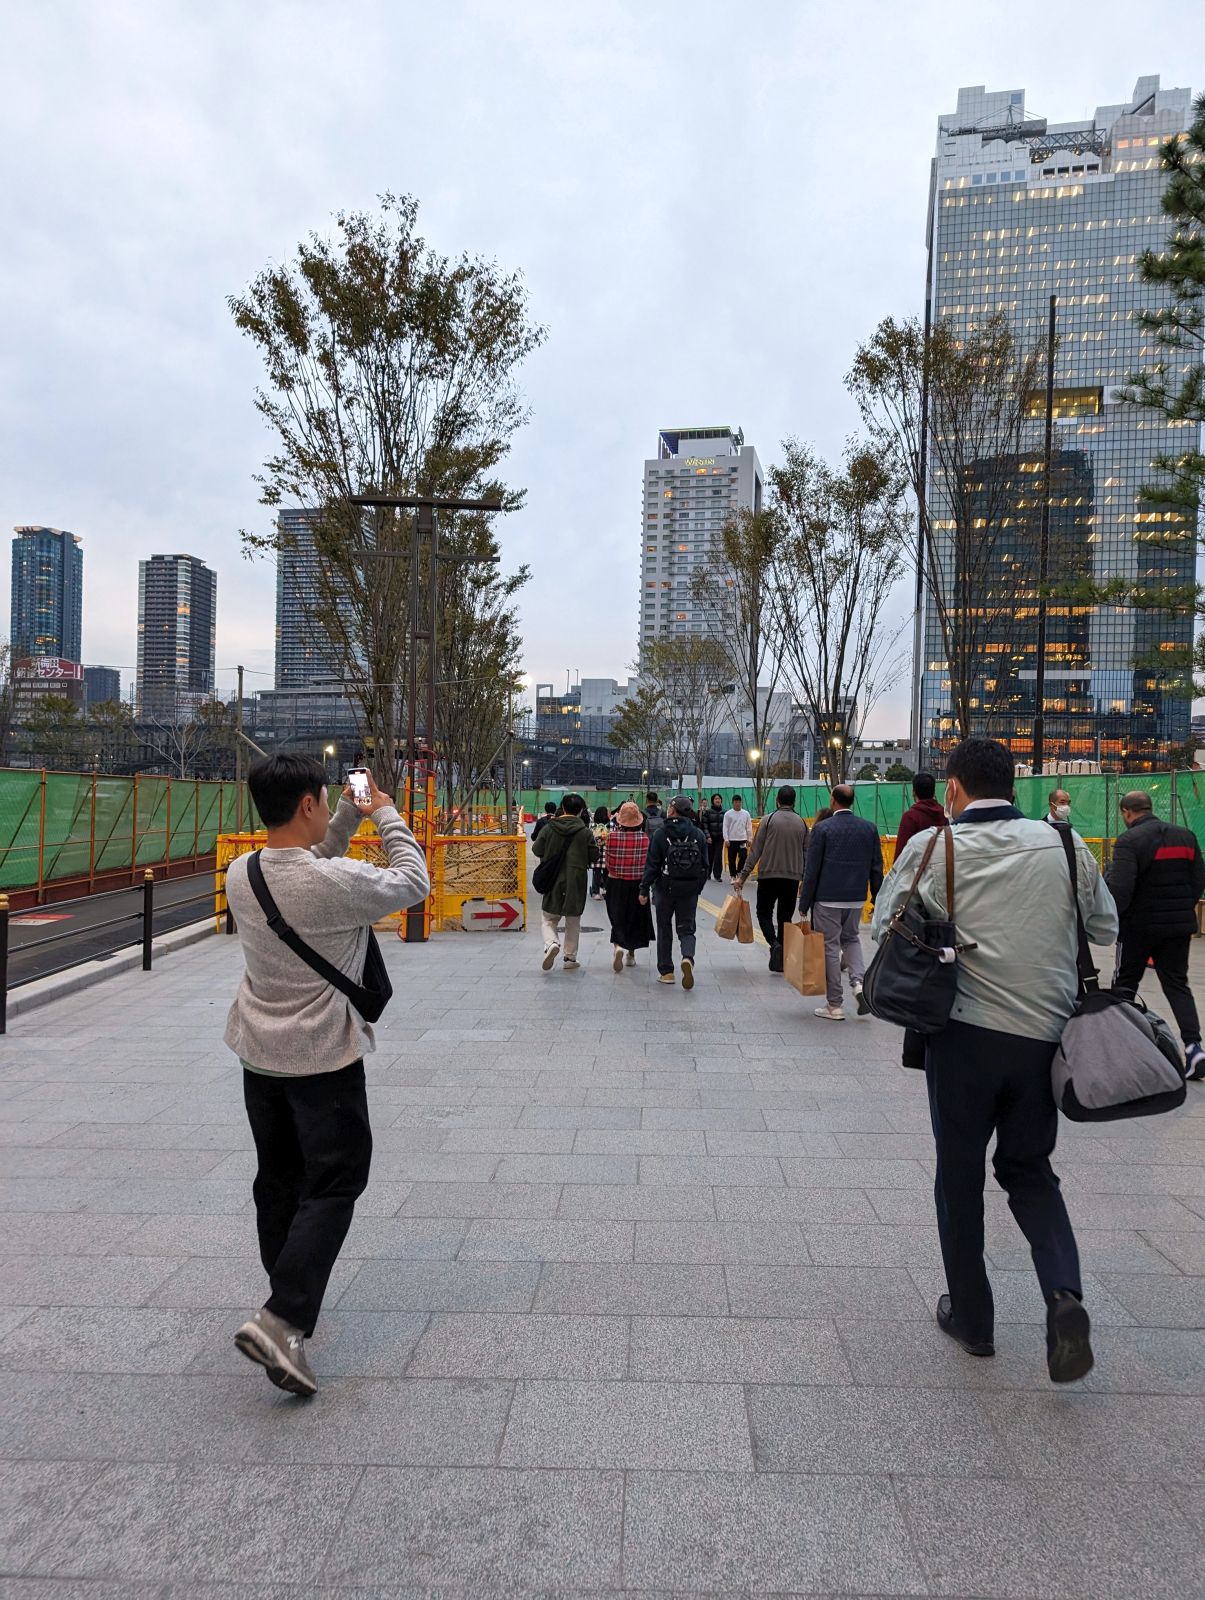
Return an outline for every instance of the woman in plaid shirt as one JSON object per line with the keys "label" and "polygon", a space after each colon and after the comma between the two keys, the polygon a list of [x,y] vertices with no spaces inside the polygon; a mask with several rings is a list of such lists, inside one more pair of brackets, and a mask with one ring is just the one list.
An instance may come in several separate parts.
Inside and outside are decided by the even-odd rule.
{"label": "woman in plaid shirt", "polygon": [[640,904],[639,885],[645,869],[649,840],[644,828],[644,816],[634,801],[627,801],[620,807],[617,820],[608,837],[606,861],[606,900],[611,929],[611,943],[615,946],[612,969],[618,973],[624,965],[635,966],[635,950],[648,948],[655,937],[650,906]]}

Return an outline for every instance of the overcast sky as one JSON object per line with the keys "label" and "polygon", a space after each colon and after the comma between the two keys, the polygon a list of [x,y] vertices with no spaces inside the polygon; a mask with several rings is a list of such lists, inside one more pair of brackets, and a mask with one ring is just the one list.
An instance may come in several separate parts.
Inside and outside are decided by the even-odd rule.
{"label": "overcast sky", "polygon": [[[523,274],[548,341],[521,374],[533,415],[510,457],[509,479],[528,488],[527,509],[501,524],[505,562],[534,569],[523,600],[527,668],[539,681],[624,674],[636,650],[642,464],[662,427],[719,422],[741,426],[767,466],[791,433],[836,456],[857,419],[841,383],[855,345],[885,315],[919,311],[929,162],[938,114],[953,109],[960,84],[1027,90],[1028,110],[1066,121],[1128,97],[1140,73],[1200,90],[1205,58],[1205,7],[1178,0],[1101,0],[1073,18],[1035,0],[693,3],[574,4],[572,0],[206,4],[153,0],[56,0],[36,8],[6,0],[0,79],[0,528],[43,522],[82,534],[85,554],[84,660],[133,668],[139,556],[188,551],[218,569],[218,688],[244,663],[250,688],[272,685],[275,572],[241,557],[238,529],[266,525],[253,477],[269,443],[252,405],[258,362],[231,322],[224,299],[342,209],[370,207],[385,189],[416,196],[422,232],[440,251],[482,253]],[[882,703],[871,731],[906,733],[906,690]],[[8,561],[0,563],[0,627],[8,622]]]}

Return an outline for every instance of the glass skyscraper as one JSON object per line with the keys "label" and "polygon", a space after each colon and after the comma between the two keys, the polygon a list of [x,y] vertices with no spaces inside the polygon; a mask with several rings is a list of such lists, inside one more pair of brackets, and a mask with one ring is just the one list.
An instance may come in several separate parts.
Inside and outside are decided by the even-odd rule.
{"label": "glass skyscraper", "polygon": [[187,720],[199,705],[213,698],[215,686],[216,573],[199,559],[188,555],[159,555],[140,561],[137,663],[137,696],[139,713],[142,717]]}
{"label": "glass skyscraper", "polygon": [[10,639],[12,660],[17,661],[40,656],[65,659],[77,663],[81,660],[82,608],[82,544],[79,537],[63,530],[40,526],[17,526],[13,542]]}
{"label": "glass skyscraper", "polygon": [[[1049,296],[1056,295],[1055,419],[1050,484],[1048,622],[1045,707],[1047,761],[1082,759],[1130,770],[1166,760],[1169,749],[1188,738],[1190,693],[1183,662],[1194,627],[1189,613],[1093,602],[1091,594],[1073,594],[1117,580],[1151,592],[1193,583],[1196,556],[1190,528],[1138,499],[1154,456],[1183,449],[1192,441],[1159,414],[1117,400],[1129,376],[1165,356],[1147,343],[1133,313],[1158,302],[1138,265],[1143,250],[1163,248],[1170,225],[1161,210],[1160,145],[1192,122],[1190,90],[1161,90],[1158,77],[1145,77],[1126,104],[1099,107],[1091,121],[1053,125],[1026,112],[1024,92],[961,88],[955,112],[940,118],[929,205],[928,317],[966,333],[1002,312],[1028,349],[1046,336]],[[1035,708],[1037,542],[1043,501],[1044,375],[1032,399],[1033,429],[1018,453],[975,464],[1014,486],[1015,515],[993,551],[997,597],[1011,581],[1016,597],[1008,638],[987,641],[972,703],[982,723],[973,730],[1004,739],[1022,761],[1030,755]],[[920,743],[929,760],[958,737],[941,629],[930,601],[922,627],[923,655],[918,666]],[[932,474],[928,500],[939,558],[945,505],[940,477]],[[1013,662],[1008,683],[997,680],[995,664],[1006,654]]]}
{"label": "glass skyscraper", "polygon": [[680,634],[707,634],[716,627],[714,616],[694,598],[691,585],[696,570],[704,564],[725,523],[740,510],[760,510],[764,479],[755,448],[745,444],[742,430],[716,426],[660,430],[657,457],[645,460],[642,517],[641,597],[639,640],[641,649],[653,639]]}

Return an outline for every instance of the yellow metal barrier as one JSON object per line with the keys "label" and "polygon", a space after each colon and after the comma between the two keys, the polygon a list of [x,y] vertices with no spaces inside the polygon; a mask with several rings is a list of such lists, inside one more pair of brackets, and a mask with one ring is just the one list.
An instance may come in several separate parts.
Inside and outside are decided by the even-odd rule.
{"label": "yellow metal barrier", "polygon": [[[215,892],[215,923],[220,930],[227,909],[223,876],[231,862],[239,856],[263,847],[266,842],[266,832],[219,835],[216,843]],[[382,866],[387,865],[387,857],[382,842],[369,823],[365,822],[351,841],[347,854],[352,858]],[[375,925],[382,929],[397,928],[400,936],[404,931],[403,924],[406,912],[399,912],[388,916]],[[431,902],[430,897],[426,903],[427,932],[430,932]]]}
{"label": "yellow metal barrier", "polygon": [[436,931],[477,928],[498,931],[521,931],[526,925],[527,905],[526,836],[446,835],[435,838],[432,855],[433,926]]}

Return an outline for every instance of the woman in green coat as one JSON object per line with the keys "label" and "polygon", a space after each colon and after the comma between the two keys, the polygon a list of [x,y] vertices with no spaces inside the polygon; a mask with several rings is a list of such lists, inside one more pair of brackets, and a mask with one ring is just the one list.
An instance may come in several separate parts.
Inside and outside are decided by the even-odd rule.
{"label": "woman in green coat", "polygon": [[531,842],[532,853],[541,860],[559,860],[555,880],[542,899],[542,919],[544,942],[543,971],[551,971],[561,950],[558,927],[561,916],[565,921],[564,946],[564,968],[577,971],[581,916],[587,900],[589,868],[600,856],[599,846],[583,815],[585,808],[581,795],[569,794],[564,797],[560,814]]}

